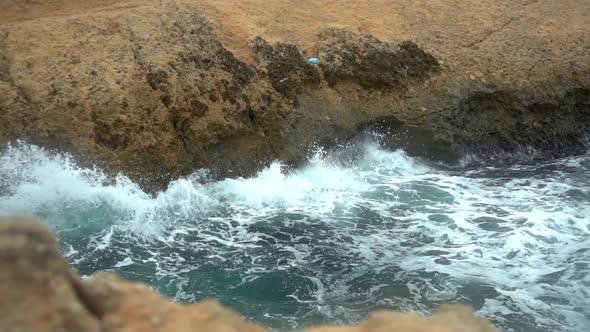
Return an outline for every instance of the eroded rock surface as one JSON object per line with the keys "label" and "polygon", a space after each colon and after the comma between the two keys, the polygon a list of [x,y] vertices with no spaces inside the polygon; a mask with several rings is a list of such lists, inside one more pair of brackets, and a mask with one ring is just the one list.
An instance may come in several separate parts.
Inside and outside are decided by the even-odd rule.
{"label": "eroded rock surface", "polygon": [[288,97],[294,98],[302,92],[302,86],[309,85],[313,85],[317,86],[320,82],[320,74],[318,70],[315,66],[308,63],[295,45],[283,43],[279,43],[271,45],[261,37],[256,37],[251,43],[252,48],[260,62],[260,66],[264,69],[275,89]]}
{"label": "eroded rock surface", "polygon": [[476,92],[463,99],[457,107],[440,118],[439,123],[448,127],[454,142],[468,151],[485,156],[492,156],[496,153],[525,153],[522,149],[531,149],[545,157],[562,157],[569,154],[584,152],[587,148],[587,142],[590,132],[590,88],[574,88],[551,95],[529,99],[521,94],[508,91]]}
{"label": "eroded rock surface", "polygon": [[56,147],[104,162],[111,168],[126,172],[144,184],[157,175],[163,176],[163,182],[201,167],[213,168],[227,173],[246,174],[259,167],[257,161],[282,149],[281,140],[290,109],[283,96],[266,80],[257,75],[254,67],[237,59],[216,40],[206,22],[191,8],[172,3],[134,9],[52,20],[27,22],[26,27],[4,27],[0,35],[0,80],[0,118],[3,124],[0,130],[0,143],[13,139],[22,139],[45,146]]}
{"label": "eroded rock surface", "polygon": [[[192,332],[198,331],[217,332],[263,332],[267,330],[248,321],[213,301],[205,301],[195,304],[183,305],[164,298],[147,286],[127,281],[114,274],[101,273],[92,278],[81,281],[75,274],[69,271],[66,261],[60,254],[55,240],[47,228],[27,219],[0,220],[0,261],[2,265],[0,272],[0,331],[26,332]],[[492,332],[497,331],[487,320],[475,317],[469,308],[455,305],[442,307],[441,311],[429,317],[393,312],[378,312],[357,326],[327,327],[311,328],[310,332],[412,331],[419,332]]]}
{"label": "eroded rock surface", "polygon": [[386,43],[368,34],[359,35],[345,29],[327,28],[320,31],[319,40],[319,56],[322,60],[320,64],[323,70],[326,81],[333,85],[340,81],[353,81],[368,89],[385,87],[402,88],[407,81],[426,77],[439,69],[439,63],[432,55],[419,48],[415,43],[408,41],[398,44]]}
{"label": "eroded rock surface", "polygon": [[[58,0],[30,3],[0,0],[0,146],[18,139],[75,154],[83,164],[97,164],[113,174],[121,171],[152,192],[164,189],[169,181],[205,167],[218,177],[251,176],[274,159],[300,166],[313,145],[332,147],[356,137],[368,127],[382,132],[386,147],[404,147],[410,154],[451,161],[467,152],[489,155],[534,150],[546,157],[575,153],[585,149],[590,126],[587,114],[590,85],[590,3],[580,0],[554,2],[522,1],[475,1],[463,7],[449,0],[418,1],[380,0],[363,3],[348,0],[335,2],[245,0],[240,2],[179,0],[70,1]],[[315,67],[305,60],[314,55],[321,60]]]}

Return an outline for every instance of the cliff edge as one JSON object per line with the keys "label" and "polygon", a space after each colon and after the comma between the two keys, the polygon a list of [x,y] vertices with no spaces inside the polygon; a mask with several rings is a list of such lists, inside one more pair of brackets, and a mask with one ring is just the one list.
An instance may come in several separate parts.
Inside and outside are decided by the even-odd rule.
{"label": "cliff edge", "polygon": [[[37,332],[157,332],[193,332],[197,331],[218,332],[230,331],[263,332],[267,330],[248,321],[211,300],[189,305],[184,305],[167,300],[145,285],[126,281],[114,274],[102,273],[89,279],[81,280],[68,268],[67,263],[60,253],[53,235],[43,226],[27,219],[0,220],[0,259],[2,266],[0,273],[0,311],[0,326],[2,331]],[[438,332],[492,332],[497,331],[488,321],[474,316],[469,308],[456,305],[442,306],[440,311],[428,317],[411,314],[381,311],[374,313],[371,317],[357,326],[327,327],[312,328],[307,332],[359,332],[363,331]]]}
{"label": "cliff edge", "polygon": [[[304,163],[311,145],[335,146],[367,131],[380,132],[385,147],[405,149],[410,154],[449,162],[468,152],[485,156],[533,151],[544,158],[581,152],[586,146],[590,123],[590,2],[582,0],[542,1],[405,1],[401,0],[355,1],[157,1],[59,0],[35,2],[0,0],[0,145],[21,140],[74,154],[82,163],[97,164],[114,173],[122,171],[145,188],[158,191],[171,180],[205,167],[218,177],[252,175],[274,159],[293,165]],[[316,66],[306,62],[311,55],[320,58]]]}

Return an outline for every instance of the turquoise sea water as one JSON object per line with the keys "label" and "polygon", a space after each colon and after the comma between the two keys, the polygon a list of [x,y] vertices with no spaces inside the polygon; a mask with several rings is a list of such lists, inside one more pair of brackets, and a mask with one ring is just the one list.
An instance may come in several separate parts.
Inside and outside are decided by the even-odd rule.
{"label": "turquoise sea water", "polygon": [[403,151],[386,151],[367,143],[352,161],[319,152],[312,156],[307,166],[284,175],[280,163],[275,163],[253,178],[207,181],[203,171],[173,182],[167,190],[151,198],[123,175],[110,182],[100,170],[79,168],[69,157],[51,153],[31,145],[22,144],[5,148],[0,155],[0,215],[33,214],[56,231],[63,250],[72,266],[85,277],[99,271],[115,271],[130,279],[146,282],[167,296],[186,303],[214,297],[256,322],[281,330],[292,330],[320,323],[352,323],[366,316],[369,311],[383,308],[428,313],[446,302],[469,304],[505,331],[590,331],[590,155],[519,164],[481,164],[455,168],[441,167],[408,157]]}

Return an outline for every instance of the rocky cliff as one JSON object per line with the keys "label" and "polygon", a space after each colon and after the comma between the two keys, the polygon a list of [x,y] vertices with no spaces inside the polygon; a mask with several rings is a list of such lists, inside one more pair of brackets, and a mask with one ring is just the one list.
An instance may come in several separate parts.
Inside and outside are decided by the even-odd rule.
{"label": "rocky cliff", "polygon": [[[174,303],[162,297],[145,285],[128,282],[113,274],[104,273],[82,281],[70,270],[61,255],[53,236],[46,228],[27,219],[0,220],[0,261],[2,265],[0,272],[0,331],[37,332],[156,332],[235,331],[262,332],[267,330],[244,319],[212,300],[189,305]],[[393,312],[378,312],[357,326],[343,327],[313,327],[309,332],[359,332],[363,331],[438,332],[490,332],[497,331],[488,321],[474,316],[470,309],[456,305],[442,307],[440,311],[429,317]]]}
{"label": "rocky cliff", "polygon": [[[172,179],[206,167],[218,176],[249,176],[274,159],[296,166],[304,162],[311,144],[332,146],[352,139],[365,130],[380,131],[384,146],[403,147],[411,154],[450,161],[467,152],[486,156],[530,150],[547,157],[583,151],[590,125],[590,2],[582,0],[551,1],[406,1],[402,0],[354,1],[151,1],[147,0],[99,1],[56,0],[40,2],[0,1],[0,146],[18,139],[72,153],[83,163],[98,164],[112,172],[122,171],[149,190],[160,190]],[[317,55],[320,64],[311,66],[305,59]]]}

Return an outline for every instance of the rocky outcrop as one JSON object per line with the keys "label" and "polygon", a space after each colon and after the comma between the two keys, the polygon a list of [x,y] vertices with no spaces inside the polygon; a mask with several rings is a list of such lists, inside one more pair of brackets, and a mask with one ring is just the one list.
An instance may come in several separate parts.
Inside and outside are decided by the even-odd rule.
{"label": "rocky outcrop", "polygon": [[61,257],[55,241],[49,231],[43,227],[26,219],[18,219],[13,221],[0,220],[0,260],[2,267],[0,274],[0,311],[0,326],[2,331],[37,332],[68,331],[81,331],[96,332],[101,331],[99,322],[82,300],[79,293],[80,282],[69,270],[66,261]]}
{"label": "rocky outcrop", "polygon": [[588,121],[590,114],[590,89],[584,88],[575,88],[570,90],[566,90],[555,96],[530,100],[523,98],[516,93],[507,91],[479,92],[473,93],[459,103],[458,107],[441,119],[441,123],[448,123],[451,128],[463,129],[467,134],[462,134],[457,130],[453,130],[453,140],[468,151],[482,155],[492,155],[498,151],[511,153],[518,152],[519,148],[530,148],[546,157],[561,157],[565,155],[584,151],[587,147],[586,141],[590,136],[590,127]]}
{"label": "rocky outcrop", "polygon": [[[0,273],[0,326],[2,331],[37,332],[99,332],[193,332],[197,331],[218,332],[242,331],[249,332],[262,332],[267,330],[244,319],[213,301],[206,301],[195,304],[184,305],[167,300],[145,285],[129,282],[113,274],[103,273],[82,281],[69,270],[66,262],[59,252],[56,241],[45,227],[25,219],[0,220],[0,259],[2,266]],[[308,330],[313,332],[328,331],[342,332],[363,331],[399,331],[490,332],[497,331],[488,321],[474,316],[470,309],[456,305],[442,307],[440,311],[429,317],[393,312],[378,312],[357,326],[341,327],[319,327]]]}
{"label": "rocky outcrop", "polygon": [[275,45],[271,45],[261,37],[257,37],[251,41],[251,46],[260,64],[275,89],[286,96],[295,100],[297,95],[301,93],[303,86],[315,85],[316,87],[320,82],[320,73],[316,67],[308,63],[295,45],[283,43],[278,43]]}
{"label": "rocky outcrop", "polygon": [[12,139],[22,139],[45,146],[56,147],[87,158],[105,162],[108,168],[125,172],[148,187],[152,181],[165,183],[200,166],[220,170],[221,175],[249,173],[260,167],[257,162],[282,150],[281,137],[288,126],[288,114],[292,111],[285,99],[268,81],[257,74],[255,68],[237,59],[214,37],[208,24],[193,9],[172,3],[160,6],[132,9],[122,15],[118,12],[103,13],[92,16],[69,17],[48,22],[33,22],[26,24],[26,29],[12,26],[3,28],[0,40],[0,62],[3,69],[0,86],[0,115],[2,123],[0,143]]}
{"label": "rocky outcrop", "polygon": [[323,60],[320,64],[327,82],[332,85],[342,81],[352,81],[367,89],[381,88],[386,87],[399,89],[407,85],[407,81],[422,79],[439,69],[439,63],[432,55],[419,48],[415,43],[408,41],[399,44],[385,43],[371,35],[367,34],[360,35],[344,29],[328,28],[320,30],[319,41],[319,57]]}
{"label": "rocky outcrop", "polygon": [[[113,174],[122,171],[147,190],[159,191],[171,180],[205,167],[218,177],[252,175],[274,159],[296,166],[304,162],[311,145],[332,147],[370,131],[378,131],[385,147],[404,148],[411,154],[450,162],[467,152],[485,156],[534,150],[546,158],[585,150],[590,121],[587,115],[590,86],[590,26],[588,1],[570,0],[549,3],[508,1],[480,2],[459,9],[453,1],[408,2],[374,1],[365,3],[344,1],[318,6],[312,1],[282,2],[247,0],[239,2],[178,0],[172,1],[129,0],[121,1],[56,1],[27,4],[2,0],[0,25],[0,146],[18,139],[74,154],[81,163],[98,164]],[[317,66],[306,62],[311,55],[321,59]]]}
{"label": "rocky outcrop", "polygon": [[464,332],[492,332],[497,330],[484,320],[473,316],[472,311],[468,308],[455,305],[447,305],[441,307],[440,311],[429,317],[425,317],[413,314],[383,311],[372,314],[369,319],[362,322],[357,326],[335,327],[326,327],[312,328],[306,332],[366,332],[377,331],[400,332]]}
{"label": "rocky outcrop", "polygon": [[101,325],[103,331],[132,332],[148,332],[152,331],[169,332],[176,331],[180,332],[199,331],[229,331],[262,332],[267,330],[247,321],[231,311],[222,307],[218,302],[212,300],[184,306],[170,301],[162,297],[152,289],[144,285],[128,282],[114,274],[102,273],[83,283],[84,300],[87,305],[92,308]]}

